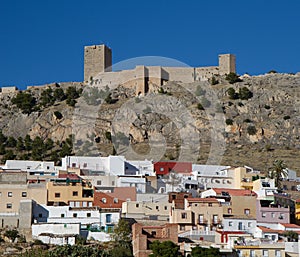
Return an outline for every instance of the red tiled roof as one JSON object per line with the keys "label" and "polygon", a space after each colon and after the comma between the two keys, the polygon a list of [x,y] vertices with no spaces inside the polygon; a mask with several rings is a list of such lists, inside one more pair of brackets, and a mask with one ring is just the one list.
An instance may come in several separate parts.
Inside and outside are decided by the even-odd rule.
{"label": "red tiled roof", "polygon": [[272,229],[262,226],[258,226],[258,228],[262,230],[262,232],[267,233],[281,233],[284,231],[280,230],[276,230]]}
{"label": "red tiled roof", "polygon": [[243,189],[236,189],[220,188],[213,188],[213,189],[216,193],[218,195],[223,193],[221,192],[226,192],[231,196],[248,196],[252,195],[253,196],[257,196],[257,195],[254,191]]}
{"label": "red tiled roof", "polygon": [[[126,201],[124,201],[119,199],[111,196],[105,193],[97,191],[95,191],[94,194],[94,199],[93,206],[97,206],[103,209],[107,209],[114,208],[121,209],[122,207],[122,203]],[[105,199],[105,201],[101,201],[104,199]],[[117,202],[114,200],[117,199]]]}
{"label": "red tiled roof", "polygon": [[285,223],[279,223],[282,225],[287,228],[295,228],[300,229],[300,226],[295,224]]}
{"label": "red tiled roof", "polygon": [[217,199],[213,198],[186,198],[188,202],[202,202],[215,203],[219,203],[219,201]]}
{"label": "red tiled roof", "polygon": [[107,194],[115,198],[117,198],[121,200],[126,201],[128,199],[130,199],[132,201],[136,201],[136,188],[134,187],[115,187],[113,191],[113,192]]}
{"label": "red tiled roof", "polygon": [[67,173],[69,174],[60,174],[59,173],[58,178],[62,178],[77,179],[81,179],[81,176],[80,178],[77,174],[71,173]]}

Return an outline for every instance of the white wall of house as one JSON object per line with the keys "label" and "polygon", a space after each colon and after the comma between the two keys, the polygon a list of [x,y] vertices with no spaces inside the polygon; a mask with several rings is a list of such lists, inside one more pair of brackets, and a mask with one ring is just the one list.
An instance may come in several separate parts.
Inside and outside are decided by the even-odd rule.
{"label": "white wall of house", "polygon": [[89,231],[88,234],[87,238],[88,240],[92,239],[97,240],[103,242],[107,242],[111,241],[111,237],[110,234],[103,232],[95,232]]}
{"label": "white wall of house", "polygon": [[251,233],[253,233],[256,227],[256,223],[257,224],[255,219],[239,219],[227,218],[223,218],[223,227],[224,231],[245,231]]}
{"label": "white wall of house", "polygon": [[253,234],[254,238],[266,238],[271,240],[275,242],[279,241],[278,240],[278,233],[274,232],[267,232],[267,233],[262,231],[259,227],[256,227],[254,230]]}
{"label": "white wall of house", "polygon": [[130,174],[132,171],[136,171],[137,172],[133,175],[140,175],[155,176],[153,161],[144,160],[146,161],[132,161],[126,160],[125,165],[125,174],[127,174],[126,172],[127,170]]}
{"label": "white wall of house", "polygon": [[[68,242],[63,238],[69,236],[70,238],[70,244],[75,243],[75,235],[79,235],[80,233],[80,223],[72,224],[61,224],[45,223],[43,224],[33,224],[32,227],[32,238],[41,240],[45,243],[49,243],[49,241],[54,244],[65,244]],[[55,235],[58,237],[56,239],[50,235],[56,236]]]}
{"label": "white wall of house", "polygon": [[137,191],[137,193],[146,193],[146,178],[142,177],[126,176],[119,176],[117,182],[117,187],[135,187]]}

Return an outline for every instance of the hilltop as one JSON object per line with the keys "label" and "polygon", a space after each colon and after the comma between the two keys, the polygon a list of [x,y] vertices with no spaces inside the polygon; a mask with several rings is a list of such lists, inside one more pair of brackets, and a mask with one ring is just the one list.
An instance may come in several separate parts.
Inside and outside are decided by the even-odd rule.
{"label": "hilltop", "polygon": [[[299,134],[300,74],[284,74],[273,73],[257,76],[244,76],[235,82],[226,80],[226,76],[218,76],[209,81],[186,83],[169,81],[162,86],[152,85],[148,95],[137,97],[135,91],[129,87],[118,86],[114,89],[87,86],[83,83],[56,83],[27,89],[20,94],[31,95],[31,99],[21,99],[21,104],[16,100],[21,92],[14,92],[0,95],[0,128],[7,139],[4,144],[6,151],[2,152],[2,159],[8,150],[13,150],[16,158],[32,158],[32,152],[7,144],[9,137],[25,139],[26,135],[33,139],[38,136],[44,142],[53,140],[53,148],[44,150],[49,154],[33,155],[39,159],[53,159],[53,149],[61,155],[69,152],[60,152],[64,142],[69,142],[73,133],[73,145],[67,145],[74,148],[77,155],[91,155],[128,154],[128,143],[139,154],[150,153],[149,142],[163,151],[163,159],[176,160],[179,156],[182,161],[192,156],[199,163],[206,163],[209,156],[211,164],[214,160],[222,164],[237,166],[246,165],[265,171],[270,167],[275,159],[283,159],[291,169],[299,170],[300,164],[299,156],[300,150]],[[196,144],[200,141],[200,151],[196,151],[193,147],[187,151],[187,145]],[[162,135],[165,139],[165,149],[160,147]],[[181,124],[183,120],[191,121],[191,123]],[[210,153],[213,148],[214,154]]]}

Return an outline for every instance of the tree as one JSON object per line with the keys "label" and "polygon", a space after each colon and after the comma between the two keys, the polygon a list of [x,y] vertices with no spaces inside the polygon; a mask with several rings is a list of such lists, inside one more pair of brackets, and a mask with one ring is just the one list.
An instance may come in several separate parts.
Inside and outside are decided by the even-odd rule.
{"label": "tree", "polygon": [[35,97],[30,94],[30,93],[20,91],[14,98],[12,98],[11,102],[16,105],[19,109],[21,109],[24,114],[29,114],[32,112],[33,112],[36,101]]}
{"label": "tree", "polygon": [[131,233],[131,229],[129,224],[126,220],[122,219],[120,219],[117,226],[114,229],[114,233],[112,234],[113,244],[113,248],[110,252],[110,256],[115,257],[122,256],[126,257],[130,257],[133,256],[132,251],[132,246],[131,241],[132,243]]}
{"label": "tree", "polygon": [[172,241],[168,241],[160,242],[157,240],[150,245],[150,249],[154,252],[148,256],[151,257],[175,257],[182,256],[179,252],[179,246],[173,242]]}
{"label": "tree", "polygon": [[272,170],[269,173],[269,177],[275,180],[275,186],[279,188],[277,189],[281,189],[281,183],[282,179],[287,177],[288,175],[288,170],[286,165],[283,160],[275,160],[273,164]]}
{"label": "tree", "polygon": [[236,73],[231,72],[227,75],[226,75],[225,79],[231,84],[233,84],[237,82],[241,82],[242,81]]}
{"label": "tree", "polygon": [[227,93],[230,99],[233,100],[238,99],[239,98],[238,93],[235,92],[234,88],[230,87],[229,89],[228,87]]}
{"label": "tree", "polygon": [[249,100],[247,99],[252,98],[253,94],[247,87],[244,87],[239,89],[239,94],[238,94],[240,99],[243,100]]}
{"label": "tree", "polygon": [[221,257],[221,255],[218,249],[214,248],[203,248],[198,246],[193,248],[191,253],[191,257],[203,257],[201,256],[210,257]]}

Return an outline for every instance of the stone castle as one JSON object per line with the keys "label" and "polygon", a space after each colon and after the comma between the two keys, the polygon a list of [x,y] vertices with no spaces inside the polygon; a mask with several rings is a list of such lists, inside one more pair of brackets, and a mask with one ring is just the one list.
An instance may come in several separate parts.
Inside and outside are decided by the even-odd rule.
{"label": "stone castle", "polygon": [[231,72],[236,72],[236,66],[235,55],[229,54],[223,54],[219,55],[219,66],[201,67],[175,67],[147,66],[139,65],[134,68],[135,69],[118,71],[112,71],[112,50],[105,45],[95,45],[91,46],[86,46],[84,50],[84,83],[96,86],[105,86],[112,87],[117,85],[121,85],[127,87],[134,87],[137,95],[145,95],[154,86],[159,87],[168,81],[175,81],[187,83],[198,81],[206,81],[215,76],[228,74]]}

